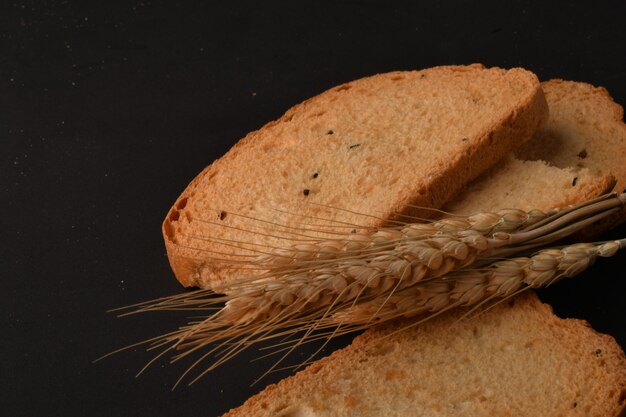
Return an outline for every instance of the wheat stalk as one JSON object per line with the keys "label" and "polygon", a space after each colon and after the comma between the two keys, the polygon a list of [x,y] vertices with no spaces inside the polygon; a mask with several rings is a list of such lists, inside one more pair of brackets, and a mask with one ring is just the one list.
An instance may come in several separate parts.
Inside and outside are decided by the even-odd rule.
{"label": "wheat stalk", "polygon": [[[213,318],[212,323],[221,322],[225,325],[247,325],[275,317],[282,310],[289,310],[283,316],[289,316],[294,310],[307,311],[382,295],[429,279],[433,279],[488,258],[505,256],[562,238],[617,209],[625,198],[612,195],[564,209],[543,212],[536,210],[528,212],[510,209],[496,213],[481,213],[461,218],[447,219],[425,224],[411,224],[394,228],[382,228],[353,236],[346,240],[335,239],[276,249],[273,254],[265,254],[258,257],[255,264],[265,266],[269,271],[256,278],[228,284],[227,292],[232,295],[215,299],[213,303],[226,302],[226,306]],[[150,305],[146,309],[191,307],[188,299],[176,299]]]}
{"label": "wheat stalk", "polygon": [[[461,318],[465,318],[487,303],[493,306],[528,289],[545,287],[554,283],[561,279],[578,275],[592,265],[598,257],[613,257],[617,251],[626,247],[626,239],[601,243],[580,243],[558,248],[543,249],[529,257],[519,257],[497,261],[483,268],[459,270],[437,279],[426,281],[393,293],[385,297],[380,297],[340,310],[316,322],[316,329],[322,331],[303,340],[281,342],[273,345],[273,354],[285,351],[290,352],[300,344],[317,340],[328,340],[339,335],[366,329],[372,326],[397,319],[418,318],[396,331],[402,331],[420,324],[454,308],[471,308]],[[299,364],[298,368],[308,364],[318,351]]]}
{"label": "wheat stalk", "polygon": [[441,278],[410,287],[395,293],[386,299],[378,298],[338,312],[331,319],[335,324],[348,323],[353,326],[357,326],[374,322],[378,323],[397,318],[406,318],[431,313],[435,313],[455,307],[469,307],[497,298],[507,298],[526,288],[539,288],[547,286],[563,278],[576,276],[593,264],[598,257],[610,257],[626,245],[626,239],[597,244],[583,243],[557,248],[544,249],[529,257],[518,257],[494,262],[485,268],[456,271]]}
{"label": "wheat stalk", "polygon": [[[214,310],[223,302],[225,306],[206,318],[200,319],[171,333],[145,341],[157,347],[166,346],[162,354],[175,349],[186,350],[173,358],[179,359],[217,342],[218,344],[201,356],[183,376],[207,356],[217,352],[223,355],[206,370],[211,370],[251,345],[260,341],[293,336],[301,332],[305,334],[289,348],[318,337],[312,332],[340,326],[343,330],[336,329],[319,337],[326,337],[368,326],[375,322],[403,316],[423,314],[432,315],[456,306],[468,306],[497,297],[505,297],[521,289],[545,284],[549,275],[552,280],[578,271],[572,265],[590,264],[595,257],[607,255],[615,245],[582,248],[578,246],[545,251],[529,258],[515,258],[493,263],[494,258],[510,257],[514,254],[551,243],[619,210],[626,202],[626,194],[613,194],[567,208],[545,212],[512,210],[446,219],[425,224],[414,224],[370,230],[341,239],[320,240],[272,250],[258,256],[251,262],[267,271],[259,277],[237,281],[227,286],[228,296],[215,297],[212,291],[204,290],[139,304],[128,314],[157,310]],[[566,268],[575,253],[582,258]],[[551,265],[552,269],[537,273],[541,265]]]}

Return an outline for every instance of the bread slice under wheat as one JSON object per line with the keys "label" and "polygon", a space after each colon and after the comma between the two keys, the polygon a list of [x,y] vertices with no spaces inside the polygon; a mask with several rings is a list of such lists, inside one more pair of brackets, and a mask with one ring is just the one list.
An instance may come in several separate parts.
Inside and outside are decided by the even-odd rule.
{"label": "bread slice under wheat", "polygon": [[595,332],[583,321],[556,317],[549,306],[541,303],[531,293],[510,303],[503,303],[473,319],[457,321],[463,311],[457,311],[424,323],[417,327],[391,334],[409,323],[403,322],[371,330],[356,338],[351,346],[320,360],[294,376],[281,381],[248,400],[243,406],[226,414],[230,417],[265,416],[283,417],[384,416],[505,416],[546,417],[568,416],[603,417],[617,416],[626,401],[626,358],[613,338]]}
{"label": "bread slice under wheat", "polygon": [[[505,304],[473,320],[456,323],[459,311],[373,343],[388,332],[390,328],[369,330],[355,340],[353,344],[255,396],[228,416],[271,415],[287,417],[395,415],[470,416],[618,416],[626,400],[626,363],[623,352],[612,337],[596,333],[582,321],[559,319],[531,293],[513,305]],[[610,123],[618,133],[624,124],[614,117],[605,119],[604,113],[587,114],[587,121],[572,139],[571,115],[581,111],[590,103],[578,100],[576,92],[582,84],[569,82],[547,82],[544,86],[550,111],[549,119],[532,141],[550,148],[549,140],[577,144],[595,151],[587,155],[588,167],[581,167],[575,157],[571,165],[553,166],[541,160],[529,161],[511,157],[471,184],[458,199],[447,205],[446,210],[471,213],[508,207],[548,209],[589,199],[609,191],[616,181],[603,167],[619,164],[623,144],[616,147],[603,139],[604,123]],[[614,116],[619,114],[612,100],[601,90],[595,90],[601,94],[592,96],[605,108],[614,108]],[[598,162],[593,155],[605,155],[615,148],[613,161]]]}
{"label": "bread slice under wheat", "polygon": [[[623,120],[624,112],[622,107],[613,101],[607,90],[587,83],[559,80],[552,80],[541,84],[554,108],[558,109],[559,114],[550,128],[543,130],[545,137],[529,142],[516,151],[519,158],[527,160],[541,159],[556,167],[565,167],[588,168],[613,175],[616,180],[615,191],[626,192],[626,125]],[[586,229],[583,238],[591,239],[600,233],[626,220],[626,208],[597,225],[592,229]]]}
{"label": "bread slice under wheat", "polygon": [[542,129],[540,136],[524,145],[515,152],[518,157],[525,160],[544,160],[552,166],[563,168],[572,167],[580,169],[586,168],[612,174],[617,180],[616,189],[620,192],[626,191],[626,125],[623,120],[624,112],[622,107],[613,101],[607,90],[587,83],[559,80],[552,80],[541,84],[550,105],[550,112],[557,112],[549,125]]}
{"label": "bread slice under wheat", "polygon": [[[622,120],[623,112],[622,107],[613,101],[606,90],[585,83],[559,80],[552,80],[541,84],[551,113],[548,121],[532,139],[515,152],[515,156],[499,164],[481,178],[471,183],[465,192],[446,206],[444,210],[455,213],[461,213],[510,207],[523,209],[559,207],[585,200],[611,190],[616,183],[615,189],[620,192],[626,188],[626,126]],[[612,225],[623,220],[626,216],[622,214],[611,218]],[[610,225],[605,223],[604,228]]]}
{"label": "bread slice under wheat", "polygon": [[[224,156],[205,169],[186,189],[169,212],[163,224],[163,232],[171,265],[179,281],[187,286],[214,287],[233,277],[232,262],[219,262],[225,258],[241,260],[273,247],[283,246],[300,238],[290,226],[302,230],[303,224],[313,218],[329,218],[366,227],[377,226],[396,213],[426,214],[411,211],[411,206],[440,207],[469,182],[531,137],[546,117],[547,109],[538,81],[532,73],[521,69],[506,70],[472,65],[433,68],[421,71],[388,73],[362,79],[336,87],[289,110],[283,117],[246,136]],[[378,217],[358,216],[348,211],[332,210],[327,206],[344,208]]]}

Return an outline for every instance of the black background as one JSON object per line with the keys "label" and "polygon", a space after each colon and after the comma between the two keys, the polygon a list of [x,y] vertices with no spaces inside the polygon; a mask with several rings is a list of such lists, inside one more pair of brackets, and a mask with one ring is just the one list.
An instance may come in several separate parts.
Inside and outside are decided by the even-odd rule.
{"label": "black background", "polygon": [[[0,253],[3,340],[0,344],[0,414],[10,416],[214,416],[225,412],[286,373],[272,375],[250,389],[250,385],[272,362],[248,363],[255,354],[241,356],[190,387],[169,391],[185,367],[159,362],[138,379],[133,376],[151,356],[138,348],[92,364],[94,359],[114,349],[173,328],[179,321],[167,314],[118,319],[106,309],[182,291],[169,268],[160,233],[160,223],[173,201],[196,174],[246,133],[281,115],[287,108],[334,85],[378,72],[477,62],[492,66],[523,66],[537,73],[542,80],[557,77],[604,85],[618,102],[626,103],[625,7],[623,2],[595,2],[579,6],[564,2],[419,2],[403,4],[367,1],[230,3],[227,7],[207,1],[183,2],[129,1],[125,2],[21,1],[0,2],[0,228],[2,249]],[[591,272],[539,293],[561,316],[587,319],[597,330],[611,334],[626,347],[624,254],[596,265]],[[626,236],[623,225],[610,236]]]}

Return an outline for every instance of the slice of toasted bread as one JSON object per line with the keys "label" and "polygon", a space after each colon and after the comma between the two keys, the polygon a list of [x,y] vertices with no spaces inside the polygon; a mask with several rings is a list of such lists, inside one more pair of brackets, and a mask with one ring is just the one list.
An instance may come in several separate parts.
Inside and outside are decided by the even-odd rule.
{"label": "slice of toasted bread", "polygon": [[[543,160],[554,167],[574,167],[578,169],[588,169],[615,176],[616,181],[615,192],[626,192],[626,125],[623,120],[623,108],[613,100],[606,89],[585,83],[560,80],[552,80],[541,84],[547,96],[548,95],[554,111],[558,112],[550,128],[542,130],[542,136],[532,140],[516,152],[519,158],[527,160]],[[600,233],[626,220],[626,209],[606,219],[594,227],[585,230],[582,237],[586,239],[593,239]]]}
{"label": "slice of toasted bread", "polygon": [[226,416],[322,417],[347,416],[517,416],[534,417],[581,416],[615,417],[620,413],[626,401],[626,358],[613,338],[595,332],[583,321],[556,317],[549,306],[540,302],[532,293],[497,306],[475,318],[458,321],[463,311],[458,311],[409,329],[393,333],[411,323],[403,322],[371,330],[356,338],[352,345],[320,360],[294,376],[269,387]]}
{"label": "slice of toasted bread", "polygon": [[[626,126],[622,120],[623,110],[610,96],[604,88],[597,88],[585,83],[558,80],[541,83],[549,106],[550,115],[546,124],[525,144],[510,157],[470,184],[460,196],[445,206],[444,210],[453,213],[469,213],[512,207],[528,210],[533,208],[544,209],[572,204],[592,198],[615,189],[620,193],[626,186]],[[626,210],[587,229],[583,235],[589,238],[626,219]]]}
{"label": "slice of toasted bread", "polygon": [[[186,189],[169,212],[163,224],[163,233],[171,265],[179,281],[185,286],[214,287],[233,277],[232,262],[222,262],[255,253],[266,246],[286,246],[294,236],[289,227],[302,228],[302,222],[313,217],[328,218],[365,226],[377,226],[399,213],[425,216],[428,212],[415,212],[411,206],[440,207],[468,183],[531,137],[547,115],[546,105],[535,74],[521,69],[507,70],[472,66],[439,67],[421,71],[381,74],[338,86],[291,109],[282,117],[245,137],[224,156],[205,169]],[[355,212],[373,214],[377,217],[363,217],[347,211],[330,210],[328,206],[346,208]],[[253,242],[255,247],[247,246],[241,242]]]}

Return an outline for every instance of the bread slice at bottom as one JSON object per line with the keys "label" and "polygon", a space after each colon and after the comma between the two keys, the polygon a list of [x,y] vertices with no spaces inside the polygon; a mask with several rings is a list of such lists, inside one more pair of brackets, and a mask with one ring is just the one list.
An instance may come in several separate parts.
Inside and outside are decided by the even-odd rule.
{"label": "bread slice at bottom", "polygon": [[242,406],[227,413],[228,417],[261,416],[293,417],[374,416],[535,416],[617,416],[626,403],[626,358],[612,337],[595,332],[582,320],[556,318],[549,306],[540,302],[534,294],[530,293],[498,305],[475,318],[459,320],[464,311],[459,310],[408,329],[396,332],[412,322],[401,322],[371,330],[356,338],[352,345],[320,360],[294,376],[283,380],[251,398]]}

